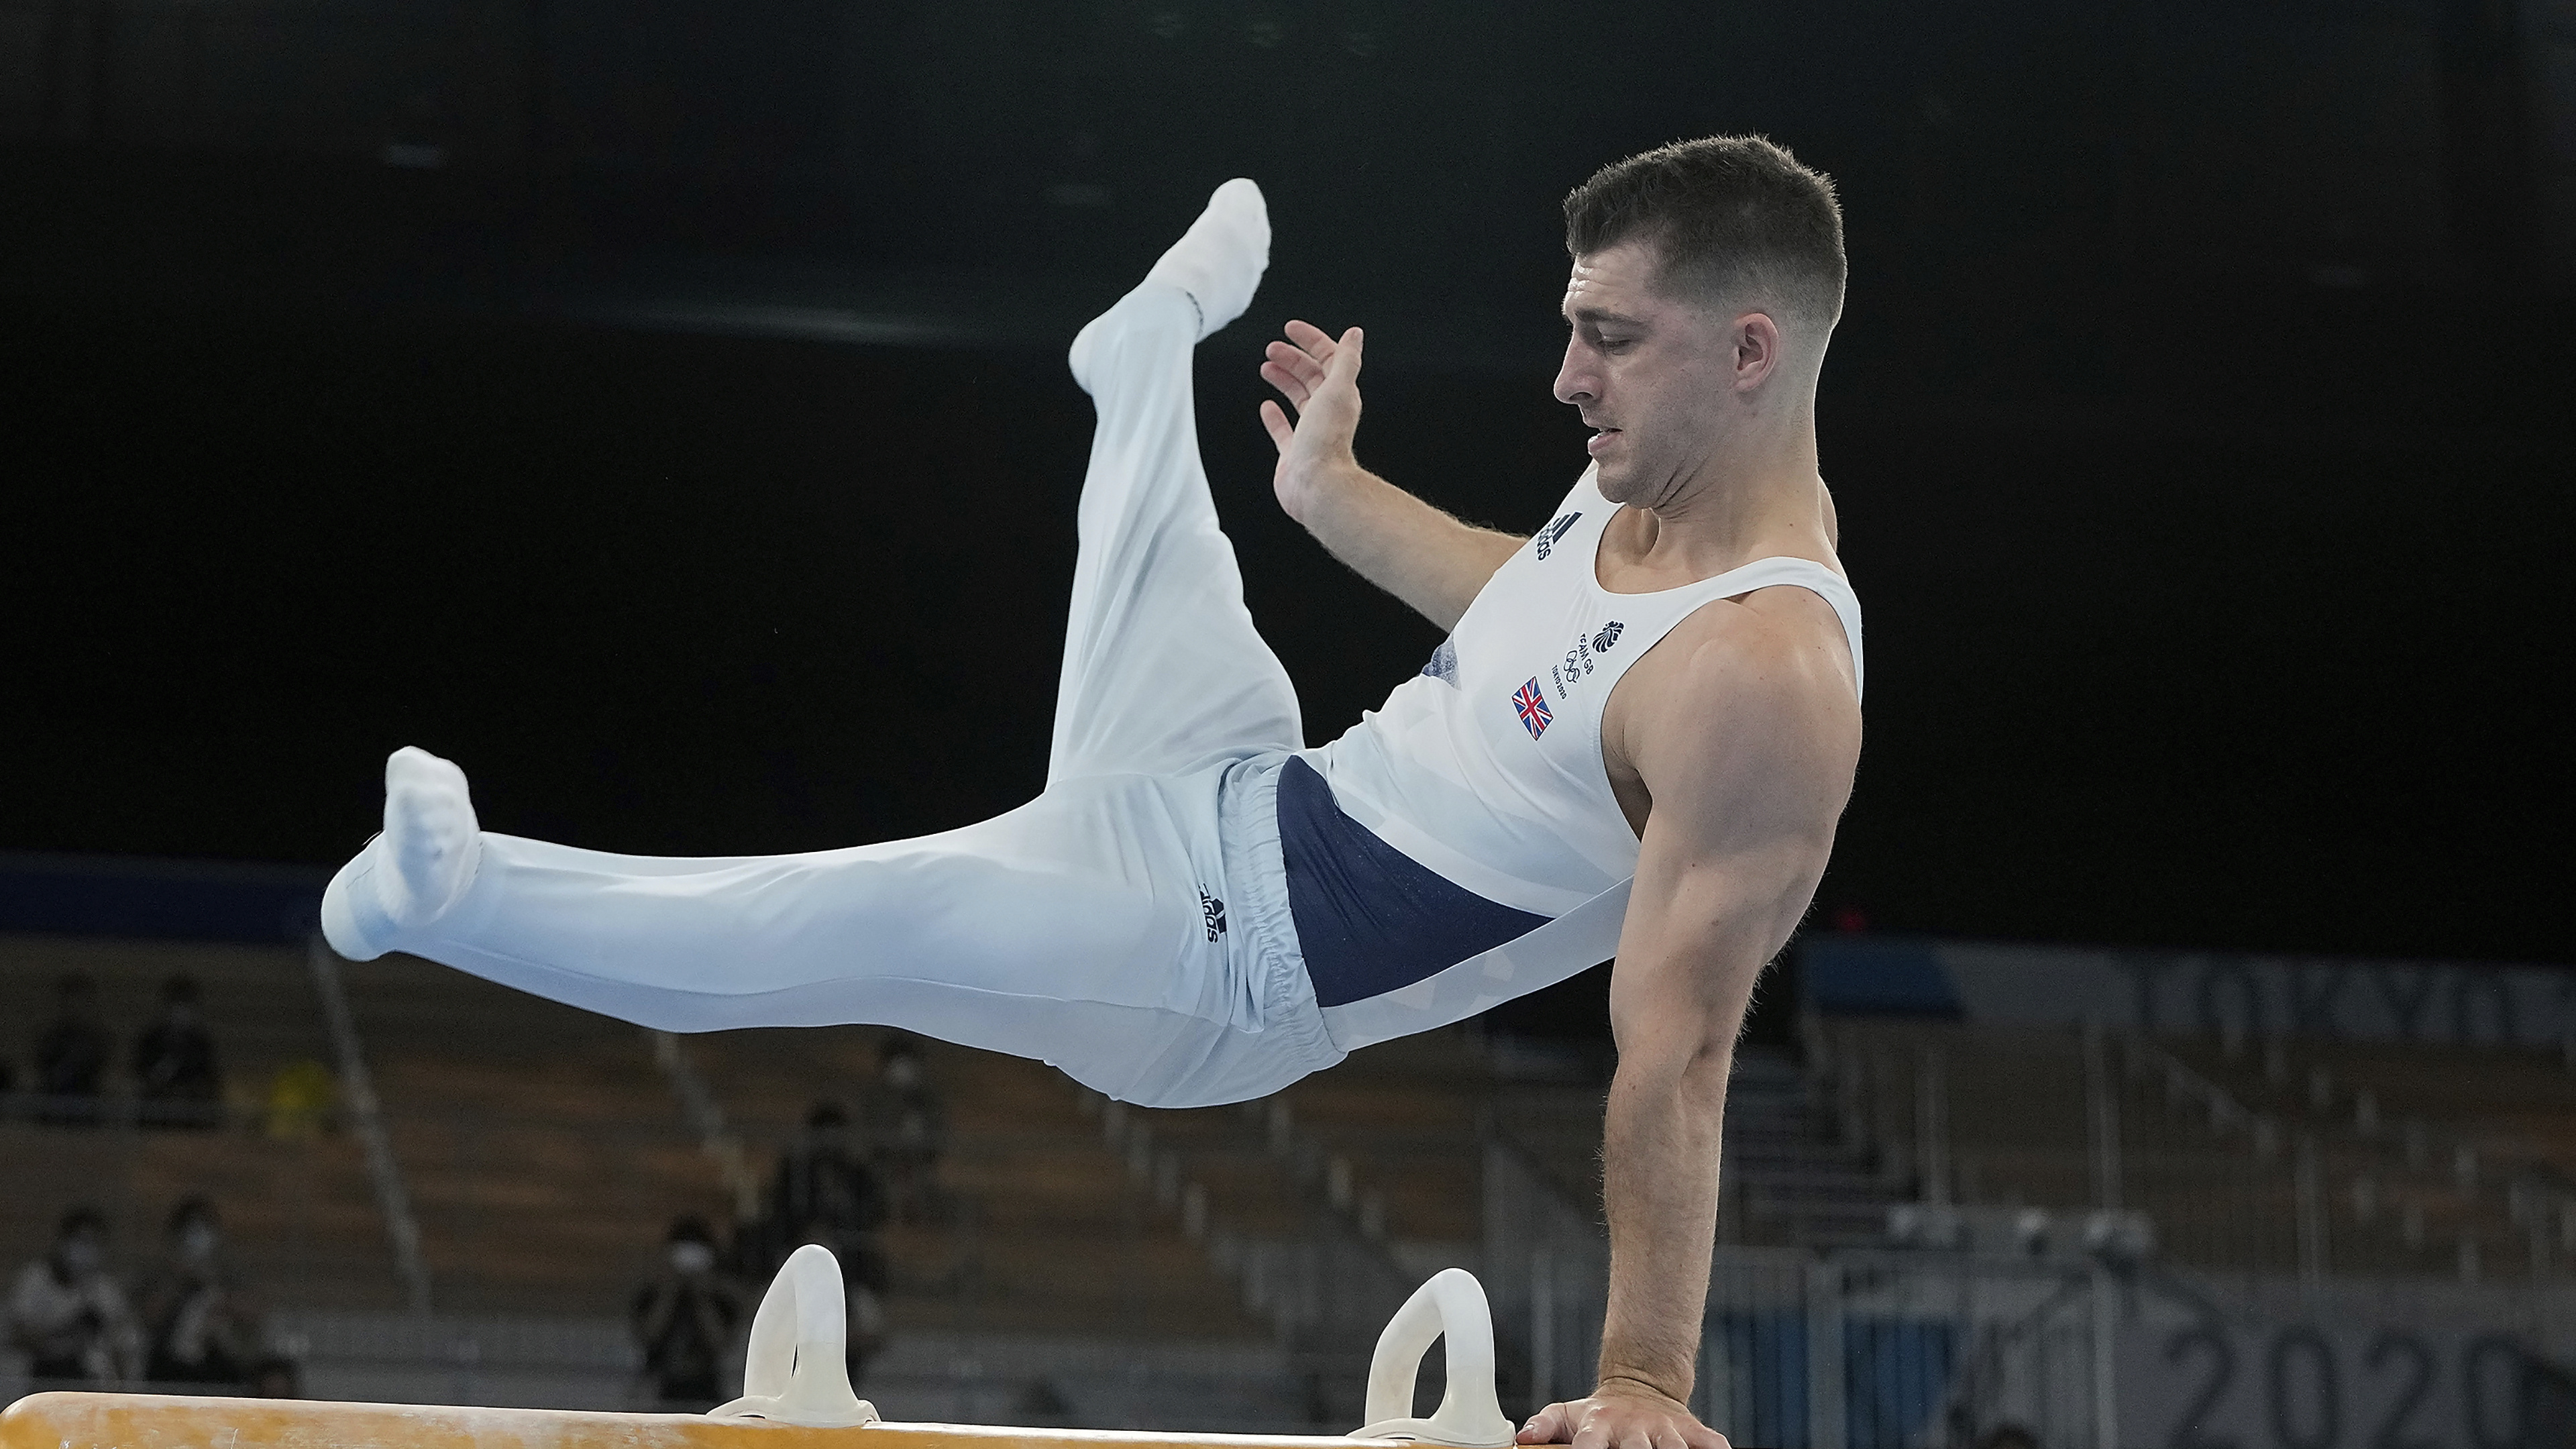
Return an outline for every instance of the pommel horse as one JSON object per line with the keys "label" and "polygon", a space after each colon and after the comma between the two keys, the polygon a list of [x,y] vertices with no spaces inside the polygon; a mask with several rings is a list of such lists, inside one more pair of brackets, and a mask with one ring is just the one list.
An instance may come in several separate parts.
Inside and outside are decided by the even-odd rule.
{"label": "pommel horse", "polygon": [[[828,1249],[807,1244],[782,1266],[755,1315],[747,1352],[744,1396],[701,1415],[349,1403],[120,1393],[48,1392],[31,1395],[0,1413],[0,1449],[1192,1449],[1315,1449],[1372,1441],[1496,1449],[1514,1443],[1514,1427],[1498,1409],[1491,1312],[1479,1281],[1463,1269],[1447,1268],[1424,1283],[1388,1322],[1375,1348],[1365,1403],[1369,1423],[1346,1436],[1270,1436],[1053,1429],[887,1422],[850,1385],[845,1364],[846,1314],[840,1269]],[[1411,1417],[1420,1360],[1435,1340],[1446,1338],[1447,1382],[1442,1404],[1428,1419]]]}

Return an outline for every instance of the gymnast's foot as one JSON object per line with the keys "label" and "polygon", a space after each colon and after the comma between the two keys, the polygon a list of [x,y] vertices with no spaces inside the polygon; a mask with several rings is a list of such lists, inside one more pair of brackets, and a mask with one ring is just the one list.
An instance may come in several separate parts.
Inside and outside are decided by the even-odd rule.
{"label": "gymnast's foot", "polygon": [[[1140,292],[1158,285],[1174,286],[1188,296],[1197,313],[1197,339],[1202,340],[1240,316],[1250,303],[1267,264],[1270,233],[1264,198],[1255,182],[1238,177],[1217,187],[1204,211],[1179,240],[1152,267]],[[1109,313],[1084,327],[1072,345],[1068,360],[1078,383],[1090,389],[1089,363],[1096,335]]]}
{"label": "gymnast's foot", "polygon": [[408,745],[387,758],[384,829],[328,883],[322,905],[321,922],[326,939],[344,958],[370,961],[392,949],[393,935],[428,925],[462,898],[473,879],[480,854],[480,834],[464,775],[457,765]]}

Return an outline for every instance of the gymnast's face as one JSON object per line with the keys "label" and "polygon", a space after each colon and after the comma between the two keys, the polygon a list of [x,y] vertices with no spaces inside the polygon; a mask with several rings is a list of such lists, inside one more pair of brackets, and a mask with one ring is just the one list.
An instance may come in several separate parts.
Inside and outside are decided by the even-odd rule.
{"label": "gymnast's face", "polygon": [[1596,487],[1611,502],[1659,509],[1683,497],[1726,446],[1745,384],[1739,334],[1751,329],[1767,338],[1776,360],[1777,331],[1760,312],[1740,317],[1671,295],[1656,285],[1656,252],[1645,242],[1624,242],[1575,259],[1562,311],[1571,331],[1553,395],[1578,409],[1585,424],[1597,430],[1586,446],[1598,466]]}

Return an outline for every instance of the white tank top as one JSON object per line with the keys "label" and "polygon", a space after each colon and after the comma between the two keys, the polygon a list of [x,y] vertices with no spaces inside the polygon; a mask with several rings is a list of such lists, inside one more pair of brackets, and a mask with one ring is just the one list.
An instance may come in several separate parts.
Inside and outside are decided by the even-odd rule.
{"label": "white tank top", "polygon": [[1597,547],[1614,507],[1598,493],[1588,468],[1550,522],[1496,571],[1425,668],[1341,738],[1301,755],[1324,778],[1340,811],[1400,853],[1477,896],[1550,920],[1528,933],[1385,995],[1325,1008],[1328,1027],[1344,1049],[1453,1022],[1586,969],[1613,956],[1640,845],[1611,791],[1601,739],[1605,704],[1625,671],[1685,618],[1710,602],[1778,585],[1804,586],[1826,599],[1843,624],[1858,680],[1862,665],[1862,623],[1856,596],[1842,577],[1811,559],[1772,556],[1680,588],[1633,594],[1611,593],[1597,581]]}

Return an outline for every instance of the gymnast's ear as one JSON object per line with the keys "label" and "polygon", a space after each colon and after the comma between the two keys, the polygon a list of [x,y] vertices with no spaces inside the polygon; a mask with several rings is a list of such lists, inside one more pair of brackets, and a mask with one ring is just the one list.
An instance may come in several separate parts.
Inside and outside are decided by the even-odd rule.
{"label": "gymnast's ear", "polygon": [[1731,389],[1739,394],[1754,391],[1783,371],[1783,338],[1779,325],[1768,312],[1750,311],[1738,314],[1728,323],[1724,343],[1729,359]]}

